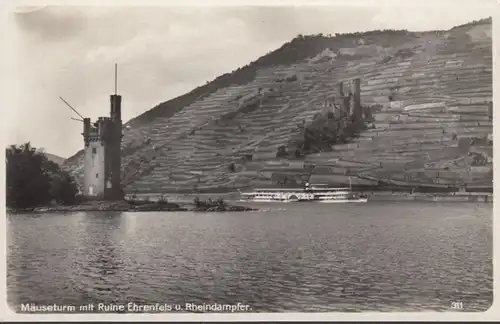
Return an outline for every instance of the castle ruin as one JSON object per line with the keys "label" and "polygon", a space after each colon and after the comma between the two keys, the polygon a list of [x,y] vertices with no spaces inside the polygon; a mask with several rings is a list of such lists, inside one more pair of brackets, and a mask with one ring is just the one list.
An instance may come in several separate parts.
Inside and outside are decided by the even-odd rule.
{"label": "castle ruin", "polygon": [[337,85],[336,97],[340,105],[342,112],[348,116],[356,119],[361,117],[362,112],[361,109],[361,101],[360,78],[355,78],[357,79],[350,80],[347,85],[347,89],[345,89],[344,82],[339,82]]}

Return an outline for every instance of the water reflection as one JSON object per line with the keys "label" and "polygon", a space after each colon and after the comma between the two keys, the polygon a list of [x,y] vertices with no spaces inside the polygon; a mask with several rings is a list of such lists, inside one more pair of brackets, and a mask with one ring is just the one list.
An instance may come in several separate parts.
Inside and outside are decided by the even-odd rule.
{"label": "water reflection", "polygon": [[[88,219],[85,226],[86,232],[85,240],[81,244],[84,248],[83,253],[87,255],[95,256],[95,260],[89,260],[96,267],[96,274],[100,275],[101,278],[106,278],[107,274],[114,275],[120,264],[120,256],[115,241],[116,241],[115,236],[121,234],[119,233],[122,220],[121,213],[108,213],[88,213],[87,215]],[[99,218],[98,222],[92,218]]]}
{"label": "water reflection", "polygon": [[90,300],[94,302],[109,302],[114,300],[123,294],[125,286],[120,278],[124,269],[123,246],[119,244],[123,237],[123,226],[124,220],[122,212],[87,212],[81,226],[83,230],[75,239],[77,243],[76,257],[72,258],[72,278],[77,291],[81,293],[84,300]]}
{"label": "water reflection", "polygon": [[334,214],[329,206],[311,206],[297,204],[293,208],[278,206],[264,213],[93,213],[45,215],[41,217],[18,216],[9,219],[8,297],[10,302],[23,302],[84,304],[89,302],[184,303],[247,303],[256,311],[448,310],[450,300],[461,300],[472,310],[485,310],[492,301],[492,211],[490,205],[429,205],[409,204],[392,206],[372,204],[368,207],[336,206]]}

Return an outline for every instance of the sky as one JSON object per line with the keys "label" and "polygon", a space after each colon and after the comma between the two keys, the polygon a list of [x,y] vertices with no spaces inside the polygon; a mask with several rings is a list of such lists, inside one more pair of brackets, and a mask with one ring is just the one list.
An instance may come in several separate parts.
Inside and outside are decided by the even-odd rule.
{"label": "sky", "polygon": [[230,72],[276,49],[299,34],[327,34],[384,29],[432,30],[445,29],[471,21],[491,16],[491,8],[475,2],[475,6],[423,6],[420,0],[418,5],[407,5],[403,7],[366,5],[352,7],[335,5],[321,6],[298,6],[262,7],[237,5],[232,7],[208,6],[187,6],[183,7],[161,6],[124,7],[110,6],[67,6],[15,7],[9,9],[6,36],[8,59],[3,67],[5,95],[8,101],[3,120],[5,144],[19,144],[29,141],[36,147],[43,147],[46,151],[67,158],[83,147],[82,123],[69,119],[78,117],[58,97],[63,97],[84,116],[94,119],[109,115],[109,95],[114,92],[114,64],[118,63],[118,93],[123,96],[122,111],[123,120],[127,121],[161,103],[190,91],[222,74]]}

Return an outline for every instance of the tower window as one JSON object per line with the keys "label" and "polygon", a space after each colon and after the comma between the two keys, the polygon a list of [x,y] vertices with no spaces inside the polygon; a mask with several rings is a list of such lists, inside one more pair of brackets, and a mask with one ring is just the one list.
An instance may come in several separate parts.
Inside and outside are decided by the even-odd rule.
{"label": "tower window", "polygon": [[92,150],[92,154],[96,154],[97,151],[95,147],[93,147]]}
{"label": "tower window", "polygon": [[98,178],[99,174],[97,172],[96,174],[96,178]]}

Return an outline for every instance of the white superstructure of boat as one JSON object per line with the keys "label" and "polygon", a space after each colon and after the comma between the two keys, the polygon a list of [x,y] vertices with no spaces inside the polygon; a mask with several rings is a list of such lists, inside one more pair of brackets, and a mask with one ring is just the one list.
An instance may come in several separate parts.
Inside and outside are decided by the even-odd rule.
{"label": "white superstructure of boat", "polygon": [[250,192],[241,192],[241,201],[268,202],[292,202],[309,201],[325,203],[340,203],[367,202],[367,197],[359,195],[351,190],[351,186],[344,188],[335,188],[318,185],[310,185],[307,183],[304,189],[287,189],[283,188],[263,189],[256,189]]}

